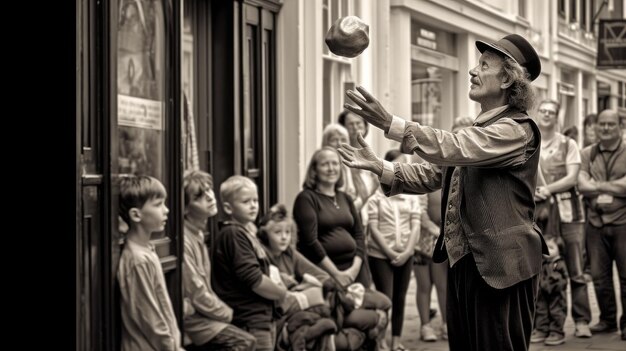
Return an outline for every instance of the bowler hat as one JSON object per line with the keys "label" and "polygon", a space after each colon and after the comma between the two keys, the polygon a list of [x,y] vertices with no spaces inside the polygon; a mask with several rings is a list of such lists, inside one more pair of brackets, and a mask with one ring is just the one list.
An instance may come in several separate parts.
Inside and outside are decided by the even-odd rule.
{"label": "bowler hat", "polygon": [[488,49],[491,49],[512,59],[522,66],[526,68],[530,76],[531,81],[535,80],[539,75],[541,71],[541,64],[540,59],[534,48],[532,46],[525,38],[517,34],[512,34],[504,37],[496,42],[491,43],[478,40],[476,42],[476,46],[481,53]]}

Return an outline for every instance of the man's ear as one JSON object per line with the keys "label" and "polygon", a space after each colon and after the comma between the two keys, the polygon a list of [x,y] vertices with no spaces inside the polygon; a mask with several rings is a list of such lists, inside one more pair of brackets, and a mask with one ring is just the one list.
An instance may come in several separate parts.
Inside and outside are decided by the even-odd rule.
{"label": "man's ear", "polygon": [[129,210],[129,216],[130,220],[137,223],[141,221],[142,219],[142,217],[140,209],[134,207]]}
{"label": "man's ear", "polygon": [[507,89],[514,83],[513,79],[506,74],[503,74],[503,75],[505,79],[501,84],[500,86],[502,90],[506,90]]}
{"label": "man's ear", "polygon": [[224,212],[229,215],[232,215],[232,208],[230,203],[228,202],[223,202],[223,204]]}

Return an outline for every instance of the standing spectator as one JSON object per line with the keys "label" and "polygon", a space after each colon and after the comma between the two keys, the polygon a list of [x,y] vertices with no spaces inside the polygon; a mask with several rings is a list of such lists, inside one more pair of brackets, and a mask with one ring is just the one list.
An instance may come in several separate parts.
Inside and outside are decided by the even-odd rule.
{"label": "standing spectator", "polygon": [[[379,184],[377,177],[369,172],[364,172],[359,169],[352,168],[349,173],[356,192],[356,196],[354,203],[357,210],[361,214],[364,226],[367,224],[367,211],[363,209],[368,199],[377,191]],[[345,127],[348,132],[350,145],[358,147],[357,136],[360,133],[365,139],[369,130],[369,124],[360,116],[349,111],[345,110],[339,115],[338,120],[339,124]]]}
{"label": "standing spectator", "polygon": [[553,346],[563,344],[565,341],[563,326],[567,315],[567,300],[566,291],[568,278],[567,269],[564,259],[560,254],[564,249],[562,238],[553,236],[545,239],[550,254],[543,257],[542,271],[540,276],[539,293],[536,305],[535,322],[535,329],[531,335],[531,343],[544,342],[545,345]]}
{"label": "standing spectator", "polygon": [[620,128],[620,120],[616,110],[604,110],[599,114],[596,129],[599,142],[585,148],[581,153],[582,167],[579,177],[580,189],[588,203],[587,245],[593,281],[600,310],[600,321],[590,329],[595,333],[616,332],[616,314],[615,293],[613,283],[613,262],[616,263],[620,283],[622,315],[619,321],[622,340],[626,340],[626,315],[624,311],[626,304],[626,146],[622,139],[623,132]]}
{"label": "standing spectator", "polygon": [[176,320],[159,259],[150,238],[152,233],[163,231],[166,224],[169,211],[165,204],[166,190],[161,181],[149,176],[131,176],[120,179],[119,214],[129,227],[120,259],[117,277],[120,285],[122,326],[121,351],[153,350],[184,351],[181,341],[181,334]]}
{"label": "standing spectator", "polygon": [[[414,249],[415,243],[419,235],[421,210],[419,200],[416,196],[401,194],[391,197],[386,197],[381,188],[368,202],[367,206],[371,239],[368,243],[368,258],[373,280],[377,290],[383,292],[392,302],[392,351],[405,350],[400,341],[404,319],[405,300],[410,280]],[[398,149],[388,151],[384,158],[389,161],[396,161],[400,158],[404,159],[404,155]]]}
{"label": "standing spectator", "polygon": [[[337,150],[342,143],[348,143],[349,138],[347,130],[341,124],[331,123],[325,127],[322,136],[322,147],[331,147]],[[342,179],[344,180],[343,184],[339,189],[347,194],[355,202],[355,206],[357,205],[362,206],[362,199],[359,198],[355,188],[352,176],[352,169],[345,165],[342,165]]]}
{"label": "standing spectator", "polygon": [[540,201],[554,199],[552,206],[558,206],[558,212],[560,219],[560,232],[565,244],[564,255],[570,277],[570,286],[572,306],[571,314],[575,322],[575,337],[591,337],[589,326],[591,315],[586,281],[584,277],[584,257],[583,253],[585,244],[584,217],[582,198],[577,189],[577,179],[581,164],[579,149],[575,141],[557,132],[558,126],[559,102],[552,100],[545,100],[540,103],[537,121],[541,134],[540,169],[546,184],[536,187],[536,199]]}
{"label": "standing spectator", "polygon": [[594,113],[588,115],[584,118],[583,127],[583,147],[586,147],[598,141],[596,131],[597,115]]}

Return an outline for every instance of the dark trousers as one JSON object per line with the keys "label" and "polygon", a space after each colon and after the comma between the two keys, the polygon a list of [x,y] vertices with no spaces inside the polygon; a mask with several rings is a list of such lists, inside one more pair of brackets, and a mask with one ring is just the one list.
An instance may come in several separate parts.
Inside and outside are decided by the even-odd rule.
{"label": "dark trousers", "polygon": [[411,270],[413,263],[413,257],[410,257],[405,264],[399,267],[393,266],[390,260],[377,258],[369,256],[369,263],[373,280],[377,290],[385,294],[392,302],[392,317],[391,321],[392,329],[392,336],[401,336],[403,326],[406,295],[410,281]]}
{"label": "dark trousers", "polygon": [[584,278],[584,264],[585,236],[584,223],[561,223],[561,235],[565,245],[565,252],[562,253],[565,259],[570,279],[571,301],[571,312],[573,320],[576,322],[582,321],[588,323],[591,321],[591,313],[589,301],[587,284]]}
{"label": "dark trousers", "polygon": [[[623,308],[626,306],[626,225],[611,226],[607,225],[602,228],[598,228],[588,223],[587,228],[587,245],[595,291],[600,311],[600,320],[605,322],[612,326],[616,325],[616,312],[615,291],[613,283],[613,261],[615,261],[618,272],[621,294],[621,301]],[[626,312],[623,312],[619,322],[621,329],[626,328]]]}
{"label": "dark trousers", "polygon": [[549,293],[541,289],[540,289],[536,305],[535,318],[535,329],[548,334],[551,332],[555,332],[564,335],[564,324],[567,314],[567,301],[566,290]]}
{"label": "dark trousers", "polygon": [[482,278],[478,271],[471,252],[457,262],[449,271],[448,278],[447,303],[447,316],[448,336],[450,351],[511,351],[528,350],[532,330],[536,299],[538,291],[538,275],[504,289],[496,289],[488,285]]}

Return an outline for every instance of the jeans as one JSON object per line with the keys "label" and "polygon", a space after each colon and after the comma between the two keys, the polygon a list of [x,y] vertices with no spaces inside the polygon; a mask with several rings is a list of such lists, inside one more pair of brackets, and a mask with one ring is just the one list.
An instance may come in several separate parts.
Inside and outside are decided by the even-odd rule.
{"label": "jeans", "polygon": [[585,232],[584,223],[561,223],[561,233],[565,246],[565,252],[561,254],[564,256],[570,278],[570,283],[572,307],[571,310],[572,317],[575,322],[584,322],[589,323],[591,320],[591,313],[588,294],[587,285],[584,278],[584,265],[583,254],[585,242]]}
{"label": "jeans", "polygon": [[[626,303],[626,224],[613,226],[607,224],[602,228],[598,228],[588,223],[587,228],[587,245],[595,291],[600,311],[600,321],[603,321],[612,326],[616,325],[616,311],[615,292],[613,282],[613,261],[615,261],[618,272],[621,294],[621,302],[624,310]],[[626,313],[623,312],[619,322],[621,330],[626,328]]]}
{"label": "jeans", "polygon": [[547,334],[550,332],[555,332],[561,335],[564,335],[564,324],[567,314],[567,299],[565,290],[549,293],[541,289],[540,288],[536,304],[535,317],[535,324],[534,328]]}

